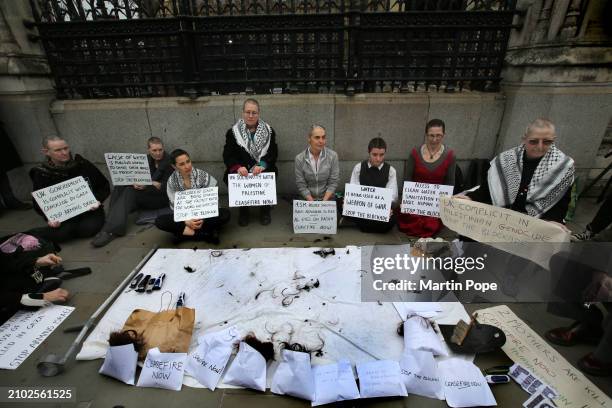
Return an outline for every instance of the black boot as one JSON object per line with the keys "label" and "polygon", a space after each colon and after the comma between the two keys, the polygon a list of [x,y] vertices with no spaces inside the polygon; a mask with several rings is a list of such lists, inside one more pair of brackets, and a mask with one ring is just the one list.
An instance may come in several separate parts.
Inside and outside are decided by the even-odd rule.
{"label": "black boot", "polygon": [[243,227],[248,225],[250,220],[249,209],[248,207],[239,207],[239,218],[238,222],[239,226],[243,226]]}
{"label": "black boot", "polygon": [[263,225],[269,225],[271,222],[271,211],[270,206],[262,206],[260,209],[260,224]]}

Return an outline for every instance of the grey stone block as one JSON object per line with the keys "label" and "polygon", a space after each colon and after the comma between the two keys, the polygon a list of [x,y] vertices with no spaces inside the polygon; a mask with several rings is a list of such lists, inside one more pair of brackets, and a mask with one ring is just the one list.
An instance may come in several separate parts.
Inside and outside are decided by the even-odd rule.
{"label": "grey stone block", "polygon": [[427,116],[428,97],[423,94],[382,95],[378,94],[370,95],[358,95],[354,97],[337,97],[336,104],[335,119],[336,149],[341,160],[357,161],[367,154],[367,143],[374,137],[382,137],[388,144],[387,155],[387,160],[404,159],[412,146],[422,143]]}

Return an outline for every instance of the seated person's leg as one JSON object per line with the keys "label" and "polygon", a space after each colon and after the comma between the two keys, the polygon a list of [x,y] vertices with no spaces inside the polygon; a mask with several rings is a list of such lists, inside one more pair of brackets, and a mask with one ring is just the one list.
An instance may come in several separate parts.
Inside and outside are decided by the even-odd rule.
{"label": "seated person's leg", "polygon": [[78,220],[76,227],[74,230],[74,237],[82,238],[86,238],[91,237],[95,235],[101,230],[104,225],[105,219],[105,214],[103,208],[98,209],[93,211],[89,211],[82,214],[74,218],[74,220]]}
{"label": "seated person's leg", "polygon": [[161,191],[152,186],[146,186],[144,190],[135,190],[135,204],[134,209],[153,210],[168,207],[169,203],[168,201],[168,197],[165,191]]}
{"label": "seated person's leg", "polygon": [[171,233],[177,236],[181,236],[185,228],[185,223],[181,221],[182,222],[175,222],[173,213],[169,213],[171,214],[166,214],[158,216],[155,221],[155,224],[157,228],[163,231]]}

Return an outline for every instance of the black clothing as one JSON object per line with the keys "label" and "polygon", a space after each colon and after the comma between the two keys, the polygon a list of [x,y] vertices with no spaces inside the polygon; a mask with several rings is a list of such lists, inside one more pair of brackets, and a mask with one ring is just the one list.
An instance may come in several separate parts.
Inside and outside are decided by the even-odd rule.
{"label": "black clothing", "polygon": [[[224,175],[224,181],[227,183],[229,173],[236,173],[238,168],[244,166],[248,170],[259,163],[254,160],[249,153],[236,142],[232,127],[226,133],[226,139],[223,152],[223,158],[226,168]],[[277,172],[276,161],[277,161],[278,153],[275,137],[275,132],[272,128],[270,137],[271,137],[267,154],[260,159],[266,164],[264,172]]]}
{"label": "black clothing", "polygon": [[8,171],[22,166],[22,162],[19,155],[4,128],[4,124],[0,121],[0,148],[2,152],[2,160],[0,160],[0,174]]}
{"label": "black clothing", "polygon": [[382,168],[380,169],[374,166],[368,166],[368,161],[364,160],[361,164],[359,179],[360,185],[377,187],[381,188],[385,188],[388,182],[390,169],[390,165],[385,162]]}
{"label": "black clothing", "polygon": [[[29,174],[33,184],[34,191],[66,181],[75,177],[82,176],[88,183],[96,199],[101,203],[110,195],[110,184],[106,178],[95,165],[77,154],[74,159],[70,161],[64,166],[55,166],[49,162],[42,163],[30,170]],[[34,207],[37,212],[46,219],[43,212],[35,202]]]}
{"label": "black clothing", "polygon": [[171,159],[168,154],[164,153],[163,158],[159,162],[157,167],[154,159],[149,155],[147,155],[148,162],[151,175],[152,181],[160,182],[162,185],[161,191],[165,191],[165,184],[170,176],[174,170],[172,167]]}
{"label": "black clothing", "polygon": [[[107,198],[110,192],[109,182],[96,166],[78,154],[64,166],[55,166],[50,162],[44,162],[31,169],[29,175],[32,180],[34,191],[57,184],[81,175],[88,183],[96,199],[101,203]],[[98,233],[104,224],[105,217],[102,204],[98,209],[86,212],[65,221],[57,228],[45,227],[29,230],[32,232],[54,242],[63,242],[75,238],[81,238],[90,237]],[[43,212],[34,201],[34,209],[47,220]]]}
{"label": "black clothing", "polygon": [[[534,159],[530,159],[525,156],[523,158],[523,167],[519,189],[516,199],[510,206],[505,207],[527,215],[527,211],[525,207],[527,191],[535,170],[540,162],[541,158]],[[552,207],[547,212],[542,215],[541,220],[554,221],[559,223],[563,223],[565,217],[571,200],[571,188],[569,188],[561,199]],[[488,204],[492,204],[488,182],[484,181],[478,190],[467,194],[472,200]]]}
{"label": "black clothing", "polygon": [[602,204],[592,221],[589,223],[588,228],[593,234],[597,234],[604,230],[612,223],[612,193],[610,193],[606,200]]}

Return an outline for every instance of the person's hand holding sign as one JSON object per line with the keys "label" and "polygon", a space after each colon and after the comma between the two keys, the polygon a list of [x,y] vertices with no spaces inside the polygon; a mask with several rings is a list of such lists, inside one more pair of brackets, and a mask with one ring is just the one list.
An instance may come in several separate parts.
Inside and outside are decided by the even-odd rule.
{"label": "person's hand holding sign", "polygon": [[145,188],[145,186],[137,184],[134,184],[133,187],[135,190],[144,190]]}
{"label": "person's hand holding sign", "polygon": [[237,173],[242,176],[244,177],[248,176],[248,169],[247,171],[246,167],[242,166],[243,167],[238,168]]}
{"label": "person's hand holding sign", "polygon": [[263,172],[264,168],[260,166],[254,166],[252,170],[253,175],[255,175],[255,176]]}
{"label": "person's hand holding sign", "polygon": [[101,204],[98,200],[94,205],[91,206],[89,210],[92,211],[94,211],[98,209],[99,207],[100,209]]}

